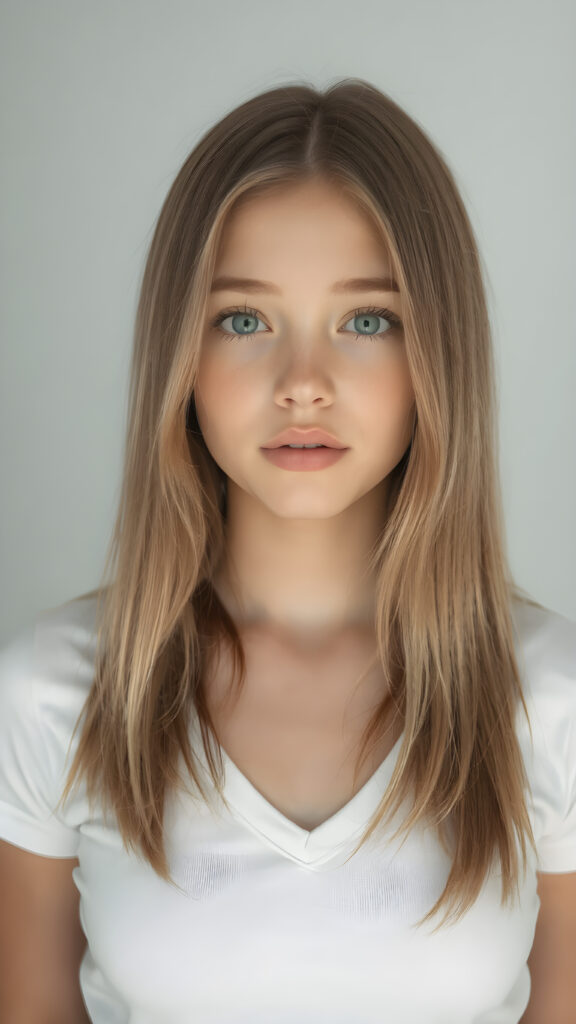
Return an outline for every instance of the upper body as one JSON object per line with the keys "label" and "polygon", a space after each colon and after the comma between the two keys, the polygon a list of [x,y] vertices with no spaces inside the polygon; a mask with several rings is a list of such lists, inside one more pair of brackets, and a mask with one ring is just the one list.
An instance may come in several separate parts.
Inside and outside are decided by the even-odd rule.
{"label": "upper body", "polygon": [[[82,786],[56,811],[77,739],[72,733],[95,674],[94,602],[77,600],[43,615],[5,649],[0,665],[0,865],[35,858],[0,887],[9,907],[0,930],[0,967],[17,950],[18,981],[0,975],[0,1015],[12,991],[11,1024],[80,1024],[77,993],[55,989],[81,952],[81,992],[94,1024],[219,1024],[350,1024],[516,1024],[531,989],[528,962],[539,916],[539,879],[576,877],[576,626],[547,610],[515,607],[518,659],[534,730],[532,747],[526,720],[507,700],[517,684],[505,609],[507,579],[495,472],[490,334],[476,241],[448,167],[413,120],[370,85],[347,81],[321,95],[309,87],[283,87],[243,104],[208,132],[183,165],[160,214],[144,274],[137,318],[125,469],[113,548],[119,559],[111,603],[110,668],[92,692],[100,702],[83,761],[115,786],[115,809],[130,808],[123,841],[113,816],[87,804]],[[409,704],[404,736],[420,766],[417,802],[441,813],[446,795],[460,801],[459,839],[481,868],[500,822],[487,809],[518,812],[518,753],[525,759],[535,839],[517,905],[501,907],[501,876],[494,870],[461,920],[436,932],[414,928],[444,891],[451,866],[435,832],[415,826],[404,844],[390,839],[411,809],[404,805],[351,856],[383,798],[398,760],[401,736],[388,729],[354,784],[354,752],[384,687],[377,669],[356,686],[377,639],[383,675],[404,674]],[[162,788],[144,788],[142,778],[167,777],[176,726],[163,701],[189,699],[189,648],[212,605],[201,585],[207,573],[240,631],[248,653],[248,685],[232,713],[218,712],[220,679],[208,681],[226,771],[223,802],[205,777],[207,800],[179,790],[162,805]],[[172,886],[135,853],[141,833],[161,812]],[[565,1007],[550,1015],[549,994],[567,988],[566,952],[571,947],[554,911],[554,945],[562,968],[540,987],[548,1024],[565,1024]],[[72,865],[86,945],[65,938],[75,924],[70,886],[60,900],[59,875],[37,867],[50,858]],[[50,1009],[15,1009],[20,984],[50,994]],[[478,803],[465,766],[481,763],[484,786]],[[160,658],[167,638],[181,644],[175,663]],[[194,719],[189,732],[200,767],[205,759]],[[291,444],[317,443],[339,451],[293,451]],[[414,726],[422,710],[436,743]],[[130,745],[131,776],[116,768]],[[151,733],[140,727],[153,705]]]}
{"label": "upper body", "polygon": [[[439,896],[450,868],[445,853],[430,830],[415,829],[403,845],[386,843],[391,827],[344,863],[385,791],[399,746],[399,739],[352,798],[323,821],[322,813],[342,803],[349,778],[307,801],[303,788],[275,788],[276,778],[252,758],[241,732],[228,732],[238,764],[224,750],[226,807],[213,789],[210,805],[187,793],[174,794],[166,806],[166,841],[174,887],[160,879],[142,859],[126,851],[112,819],[89,809],[81,787],[63,809],[54,814],[75,740],[69,743],[93,676],[95,601],[78,599],[43,613],[4,648],[0,661],[0,838],[43,857],[77,858],[73,876],[80,895],[80,915],[87,942],[80,973],[83,997],[94,1024],[188,1024],[192,1018],[222,1024],[315,1022],[374,1024],[386,1018],[400,1024],[517,1024],[527,1003],[531,983],[527,964],[538,914],[537,872],[576,872],[576,624],[553,612],[514,605],[517,650],[534,739],[533,748],[524,716],[518,714],[518,733],[531,787],[529,807],[538,853],[520,887],[520,902],[513,908],[501,908],[498,871],[489,878],[475,904],[459,923],[435,933],[411,928]],[[294,763],[306,764],[315,730],[292,728]],[[195,754],[206,765],[197,725],[192,721]]]}

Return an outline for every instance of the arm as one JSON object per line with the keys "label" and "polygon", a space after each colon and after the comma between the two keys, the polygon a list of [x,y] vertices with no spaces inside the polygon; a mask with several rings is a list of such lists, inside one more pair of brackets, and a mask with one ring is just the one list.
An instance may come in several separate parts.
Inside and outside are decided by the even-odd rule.
{"label": "arm", "polygon": [[86,942],[79,918],[79,896],[71,873],[78,862],[76,858],[53,858],[36,855],[4,841],[0,841],[0,1006],[0,1020],[18,1024],[90,1024],[79,985],[79,970]]}
{"label": "arm", "polygon": [[533,945],[528,961],[531,978],[531,993],[527,1008],[519,1024],[571,1024],[575,1020],[576,994],[576,872],[558,874],[538,873],[538,893],[541,903],[537,921]]}

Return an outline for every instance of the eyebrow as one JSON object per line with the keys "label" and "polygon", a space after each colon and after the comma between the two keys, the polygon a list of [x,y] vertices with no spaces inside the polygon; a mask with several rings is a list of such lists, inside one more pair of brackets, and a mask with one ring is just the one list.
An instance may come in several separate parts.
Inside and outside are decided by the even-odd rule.
{"label": "eyebrow", "polygon": [[[341,280],[335,283],[331,289],[332,293],[343,293],[375,291],[400,292],[397,283],[392,277],[370,277],[368,278],[352,278]],[[221,276],[213,280],[211,288],[211,293],[227,290],[236,290],[251,293],[259,292],[278,295],[282,294],[281,290],[272,283],[256,279],[226,276]]]}

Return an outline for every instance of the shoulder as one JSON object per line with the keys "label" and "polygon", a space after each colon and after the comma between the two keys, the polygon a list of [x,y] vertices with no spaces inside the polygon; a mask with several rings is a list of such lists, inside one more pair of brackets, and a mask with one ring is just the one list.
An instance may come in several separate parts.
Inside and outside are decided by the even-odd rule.
{"label": "shoulder", "polygon": [[74,599],[61,605],[44,610],[12,636],[0,650],[0,705],[4,711],[12,710],[14,714],[29,712],[38,718],[50,722],[59,717],[68,720],[77,717],[87,697],[93,677],[96,645],[96,597]]}
{"label": "shoulder", "polygon": [[549,666],[559,670],[565,675],[574,677],[576,669],[576,622],[555,611],[538,604],[533,605],[516,600],[512,604],[512,611],[518,649],[520,654],[526,661],[526,666],[531,670],[546,670]]}
{"label": "shoulder", "polygon": [[555,720],[564,713],[573,716],[576,712],[576,622],[546,607],[514,601],[512,607],[517,659],[525,698],[532,703],[534,712],[543,722]]}
{"label": "shoulder", "polygon": [[57,809],[78,737],[75,730],[93,680],[97,634],[95,630],[96,599],[76,598],[65,604],[43,611],[13,636],[0,650],[0,838],[46,856],[74,856],[78,843],[77,828],[85,813],[82,794],[65,812]]}
{"label": "shoulder", "polygon": [[539,857],[539,870],[553,872],[576,871],[576,622],[545,607],[514,602],[513,612],[517,658],[530,725],[530,732],[523,711],[519,709],[518,730],[530,787],[532,819]]}

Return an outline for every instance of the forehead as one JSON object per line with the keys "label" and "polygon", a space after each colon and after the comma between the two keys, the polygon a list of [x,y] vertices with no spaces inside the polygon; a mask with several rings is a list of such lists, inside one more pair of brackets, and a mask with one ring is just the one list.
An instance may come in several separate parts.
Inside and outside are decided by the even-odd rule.
{"label": "forehead", "polygon": [[[388,248],[380,229],[365,210],[339,188],[329,183],[314,181],[275,189],[263,195],[243,197],[228,216],[223,228],[217,254],[217,266],[220,273],[225,262],[227,273],[248,273],[249,265],[251,275],[270,278],[272,266],[279,272],[292,268],[295,260],[309,262],[320,259],[323,263],[348,265],[350,275],[388,273],[391,269]],[[347,276],[345,268],[340,276]],[[252,264],[256,259],[258,268]]]}

